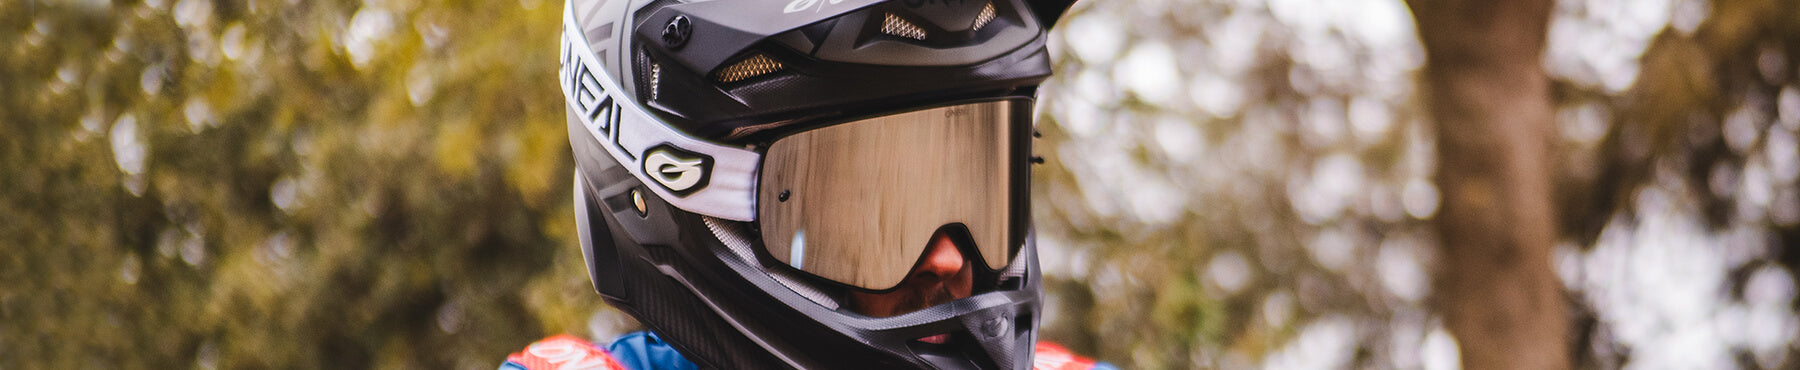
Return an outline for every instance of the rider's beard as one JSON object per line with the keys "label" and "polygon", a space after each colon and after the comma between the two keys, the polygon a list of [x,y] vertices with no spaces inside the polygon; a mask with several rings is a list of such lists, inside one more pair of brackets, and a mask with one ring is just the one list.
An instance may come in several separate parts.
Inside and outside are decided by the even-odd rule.
{"label": "rider's beard", "polygon": [[896,303],[895,307],[894,314],[901,314],[913,312],[954,300],[959,298],[950,290],[947,284],[940,284],[933,290],[927,290],[915,291],[905,295]]}

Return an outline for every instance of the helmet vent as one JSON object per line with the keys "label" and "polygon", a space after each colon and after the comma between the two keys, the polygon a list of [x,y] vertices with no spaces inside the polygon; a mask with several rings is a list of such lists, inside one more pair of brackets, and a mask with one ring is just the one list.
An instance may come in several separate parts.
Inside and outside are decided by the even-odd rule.
{"label": "helmet vent", "polygon": [[973,30],[979,30],[991,22],[996,16],[997,12],[992,2],[988,2],[983,8],[977,16],[973,25]]}
{"label": "helmet vent", "polygon": [[921,28],[891,13],[886,13],[881,32],[890,35],[924,41],[927,33]]}
{"label": "helmet vent", "polygon": [[999,280],[1003,282],[1006,280],[1016,278],[1020,278],[1025,276],[1027,271],[1026,270],[1027,264],[1021,261],[1014,261],[999,275]]}
{"label": "helmet vent", "polygon": [[[717,239],[744,262],[749,264],[756,265],[758,260],[751,248],[748,233],[743,230],[742,224],[709,216],[703,216],[704,222]],[[785,271],[777,269],[766,270],[774,280],[807,299],[828,309],[835,310],[840,307],[839,303],[821,289],[803,282],[798,278]]]}
{"label": "helmet vent", "polygon": [[649,86],[650,100],[658,100],[659,96],[659,90],[661,70],[660,63],[653,63],[650,67]]}
{"label": "helmet vent", "polygon": [[762,54],[755,54],[736,63],[719,70],[714,79],[721,83],[728,83],[740,81],[750,78],[767,74],[780,70],[784,66],[779,61]]}

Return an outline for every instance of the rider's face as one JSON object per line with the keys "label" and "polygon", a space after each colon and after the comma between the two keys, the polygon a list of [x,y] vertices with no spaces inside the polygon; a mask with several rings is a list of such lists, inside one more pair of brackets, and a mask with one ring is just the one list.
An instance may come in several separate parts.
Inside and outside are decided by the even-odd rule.
{"label": "rider's face", "polygon": [[876,294],[859,292],[852,292],[852,308],[862,314],[875,317],[888,317],[911,312],[953,300],[970,296],[972,288],[972,265],[964,257],[952,239],[941,230],[933,235],[920,261],[894,291]]}

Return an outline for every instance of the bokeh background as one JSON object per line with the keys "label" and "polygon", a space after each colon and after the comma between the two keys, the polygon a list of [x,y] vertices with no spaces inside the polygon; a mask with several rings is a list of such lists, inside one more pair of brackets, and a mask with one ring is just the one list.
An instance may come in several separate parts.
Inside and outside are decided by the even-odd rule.
{"label": "bokeh background", "polygon": [[[532,340],[562,332],[603,339],[637,327],[592,293],[575,242],[566,129],[555,77],[560,1],[268,0],[0,0],[0,368],[490,368]],[[1447,330],[1431,277],[1447,268],[1433,221],[1445,199],[1433,179],[1440,159],[1420,78],[1426,59],[1414,13],[1400,0],[1082,0],[1052,33],[1057,75],[1043,87],[1034,209],[1050,285],[1045,338],[1128,368],[1458,368],[1458,338]],[[1800,228],[1800,2],[1790,0],[1559,0],[1550,12],[1542,63],[1551,80],[1555,243],[1551,259],[1567,308],[1569,361],[1576,368],[1794,368]]]}

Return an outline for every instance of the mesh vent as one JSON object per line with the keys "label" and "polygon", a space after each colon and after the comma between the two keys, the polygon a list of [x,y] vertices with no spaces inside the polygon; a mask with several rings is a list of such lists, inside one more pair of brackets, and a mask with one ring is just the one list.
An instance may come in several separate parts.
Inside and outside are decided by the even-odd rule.
{"label": "mesh vent", "polygon": [[649,82],[649,92],[650,100],[659,100],[659,95],[660,76],[662,70],[659,63],[653,63],[650,65]]}
{"label": "mesh vent", "polygon": [[779,70],[784,66],[779,61],[762,54],[756,54],[737,63],[721,69],[716,75],[716,80],[721,83],[731,83],[774,72]]}
{"label": "mesh vent", "polygon": [[651,71],[652,62],[646,53],[640,49],[634,53],[633,64],[633,70],[636,93],[638,97],[653,96],[652,92],[651,81],[653,77]]}
{"label": "mesh vent", "polygon": [[988,2],[978,15],[973,26],[973,30],[979,30],[992,21],[996,16],[996,10],[992,2]]}
{"label": "mesh vent", "polygon": [[[704,222],[717,238],[729,249],[746,263],[756,265],[758,260],[739,223],[706,216]],[[835,310],[839,308],[839,303],[826,294],[823,290],[800,281],[785,271],[777,270],[765,270],[775,280],[800,295],[805,297],[814,302],[829,309]]]}
{"label": "mesh vent", "polygon": [[881,32],[890,35],[924,41],[927,33],[921,28],[891,13],[886,13]]}
{"label": "mesh vent", "polygon": [[1010,265],[1000,274],[1000,279],[1004,280],[1012,278],[1025,276],[1027,263],[1020,261],[1015,256],[1015,260],[1011,261]]}
{"label": "mesh vent", "polygon": [[719,219],[706,215],[703,219],[709,230],[731,251],[746,263],[755,264],[757,259],[745,234],[736,224],[730,221]]}
{"label": "mesh vent", "polygon": [[771,270],[770,275],[775,280],[800,295],[830,310],[838,310],[839,304],[828,296],[824,291],[800,281],[798,278],[783,270]]}

